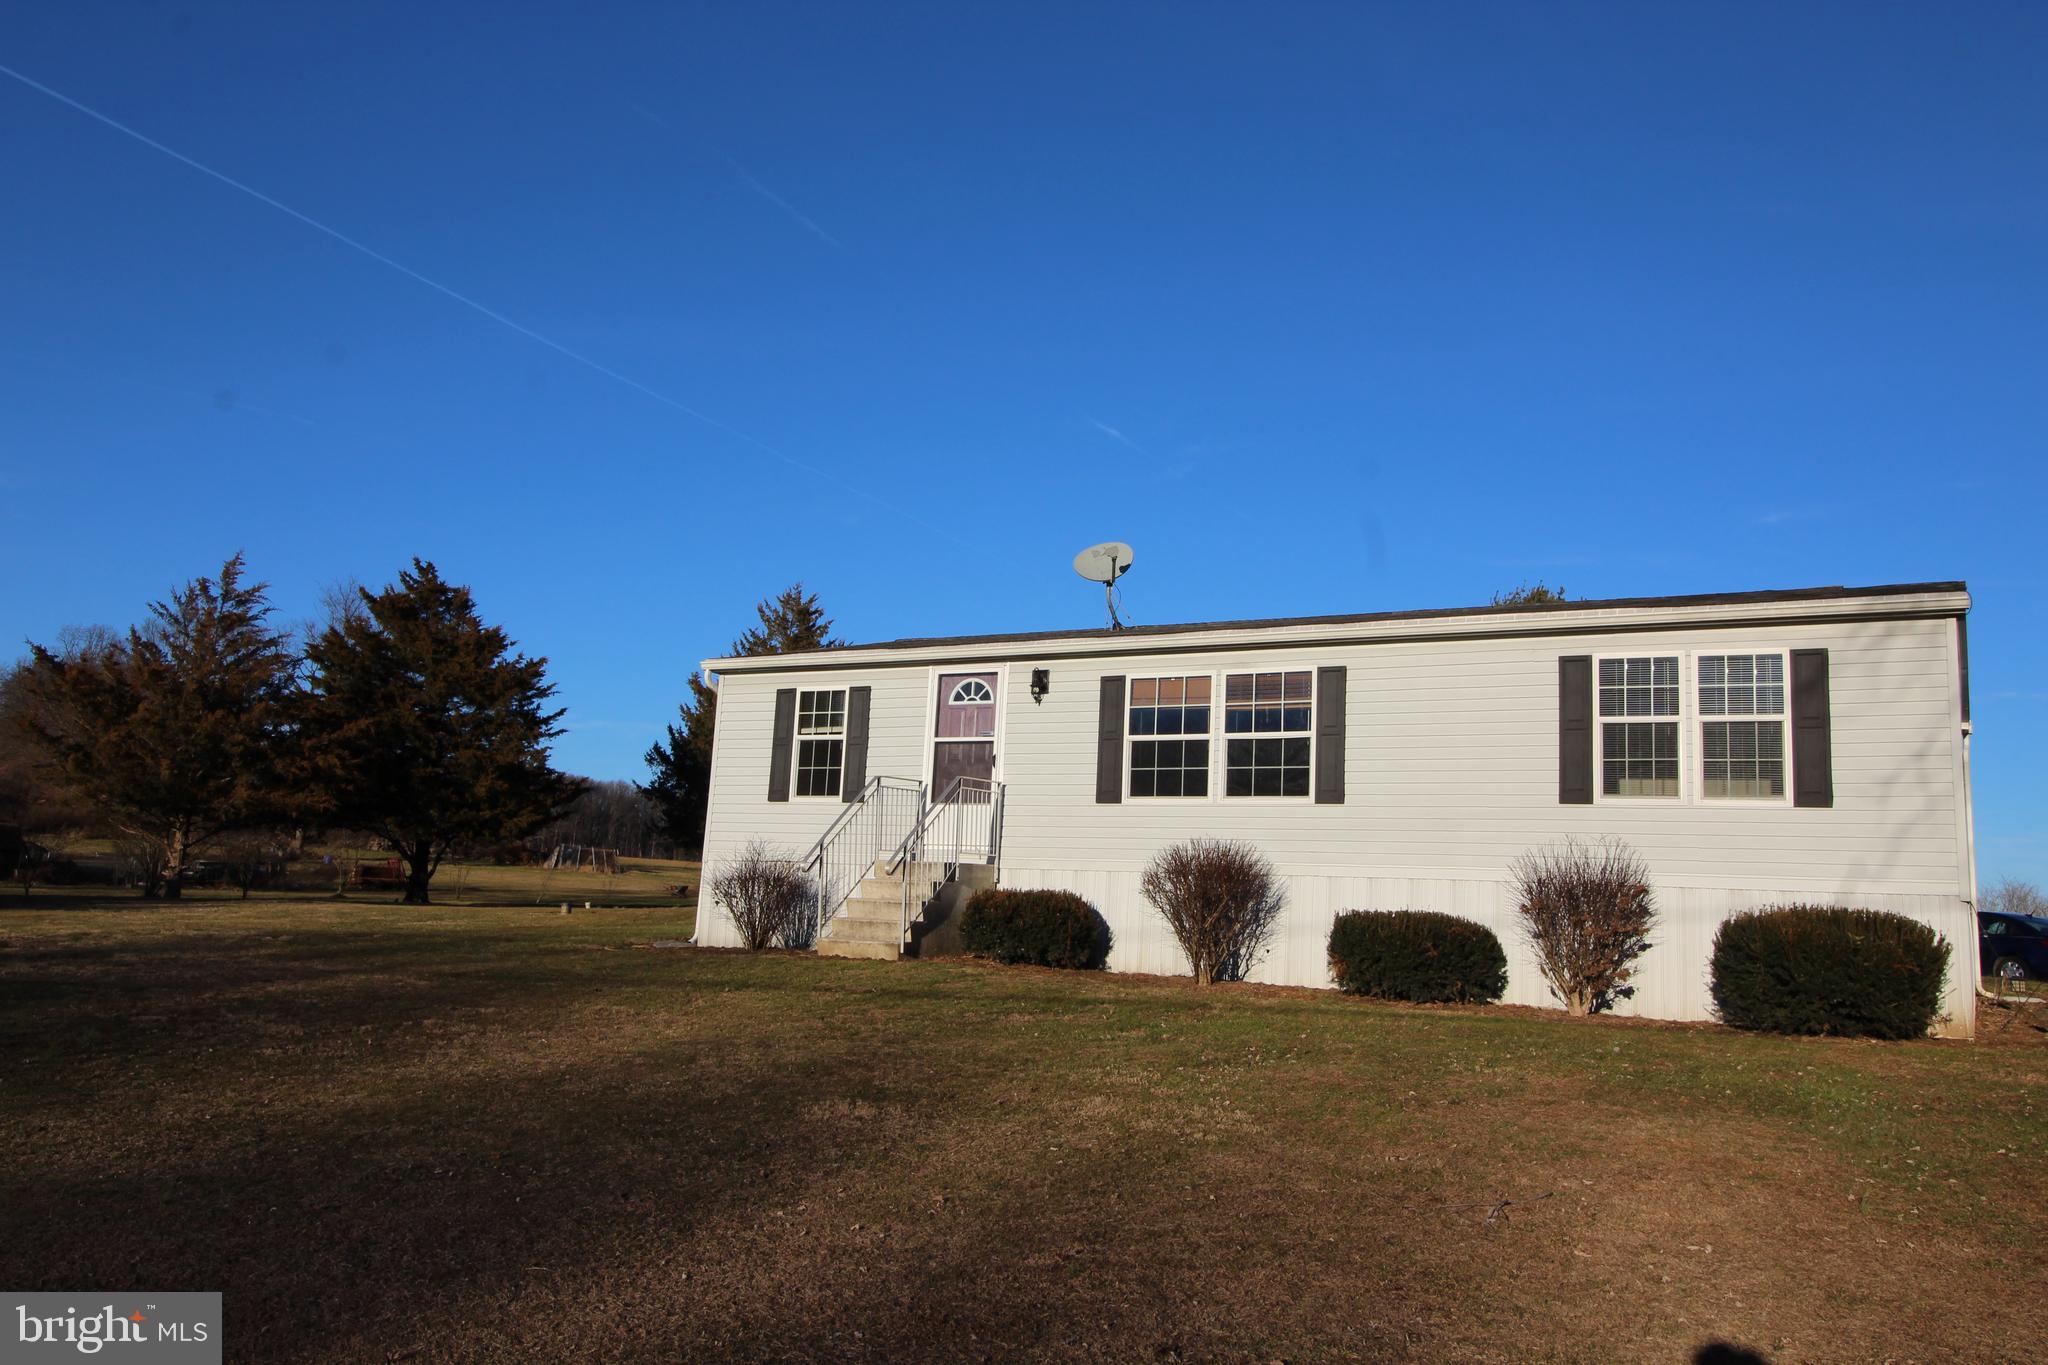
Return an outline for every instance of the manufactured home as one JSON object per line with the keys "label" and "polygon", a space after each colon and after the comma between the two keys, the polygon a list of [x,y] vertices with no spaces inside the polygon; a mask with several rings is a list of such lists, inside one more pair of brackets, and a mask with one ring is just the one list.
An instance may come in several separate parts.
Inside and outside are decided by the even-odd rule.
{"label": "manufactured home", "polygon": [[[719,694],[705,854],[706,874],[756,840],[804,863],[822,911],[819,952],[890,958],[912,950],[966,887],[988,884],[1074,890],[1096,905],[1111,928],[1111,970],[1185,973],[1186,958],[1138,889],[1143,867],[1166,844],[1197,836],[1247,841],[1266,853],[1284,882],[1286,907],[1252,979],[1327,987],[1326,934],[1341,910],[1413,908],[1452,912],[1490,925],[1510,954],[1509,1003],[1553,1004],[1514,925],[1508,868],[1523,851],[1567,837],[1625,839],[1649,865],[1661,920],[1622,1012],[1672,1019],[1711,1018],[1706,966],[1716,925],[1744,908],[1800,900],[1896,910],[1933,925],[1954,947],[1942,1030],[1967,1035],[1973,1020],[1975,948],[1965,585],[1920,583],[906,640],[790,655],[707,660]],[[696,942],[736,944],[731,917],[707,901]]]}

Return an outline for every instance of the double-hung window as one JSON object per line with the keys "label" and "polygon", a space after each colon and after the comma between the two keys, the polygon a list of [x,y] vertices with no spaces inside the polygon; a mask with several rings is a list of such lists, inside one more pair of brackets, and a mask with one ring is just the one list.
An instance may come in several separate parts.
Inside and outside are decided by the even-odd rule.
{"label": "double-hung window", "polygon": [[1128,723],[1131,797],[1206,797],[1209,793],[1212,680],[1209,676],[1135,678],[1131,685]]}
{"label": "double-hung window", "polygon": [[840,793],[844,761],[847,691],[839,690],[805,690],[798,692],[794,768],[796,797],[838,797]]}
{"label": "double-hung window", "polygon": [[1673,799],[1680,797],[1679,721],[1680,709],[1679,658],[1675,656],[1605,657],[1598,662],[1598,710],[1600,730],[1601,790],[1603,797]]}
{"label": "double-hung window", "polygon": [[1226,674],[1224,692],[1225,752],[1225,795],[1231,797],[1310,796],[1314,675],[1312,670]]}
{"label": "double-hung window", "polygon": [[1786,790],[1785,734],[1786,712],[1785,656],[1780,653],[1703,654],[1696,658],[1703,799],[1782,800]]}

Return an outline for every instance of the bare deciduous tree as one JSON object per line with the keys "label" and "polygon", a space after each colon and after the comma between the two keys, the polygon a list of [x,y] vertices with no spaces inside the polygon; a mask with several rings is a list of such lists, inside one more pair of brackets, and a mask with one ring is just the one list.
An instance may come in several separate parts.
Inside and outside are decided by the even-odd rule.
{"label": "bare deciduous tree", "polygon": [[166,862],[166,849],[160,840],[144,835],[130,835],[116,841],[114,848],[117,873],[124,885],[140,888],[145,896],[153,898],[159,894],[164,882]]}
{"label": "bare deciduous tree", "polygon": [[1523,854],[1511,867],[1519,918],[1547,983],[1572,1016],[1584,1016],[1606,1008],[1633,991],[1628,984],[1637,961],[1652,946],[1648,936],[1656,920],[1646,865],[1629,844],[1612,839],[1589,845],[1568,839]]}
{"label": "bare deciduous tree", "polygon": [[1168,847],[1154,857],[1143,874],[1140,892],[1163,915],[1189,960],[1198,984],[1242,978],[1259,957],[1284,902],[1269,862],[1257,849],[1247,843],[1196,839]]}
{"label": "bare deciduous tree", "polygon": [[236,832],[221,838],[219,861],[224,868],[227,882],[240,890],[242,899],[246,900],[254,887],[263,883],[289,860],[291,836],[278,832],[249,830]]}
{"label": "bare deciduous tree", "polygon": [[738,856],[722,862],[706,884],[708,899],[722,906],[731,917],[747,950],[760,951],[779,941],[790,947],[809,943],[812,933],[811,886],[801,867],[793,860],[778,854],[761,841],[753,841]]}
{"label": "bare deciduous tree", "polygon": [[1985,912],[2048,918],[2048,896],[2032,883],[2007,877],[1980,892],[1978,910]]}

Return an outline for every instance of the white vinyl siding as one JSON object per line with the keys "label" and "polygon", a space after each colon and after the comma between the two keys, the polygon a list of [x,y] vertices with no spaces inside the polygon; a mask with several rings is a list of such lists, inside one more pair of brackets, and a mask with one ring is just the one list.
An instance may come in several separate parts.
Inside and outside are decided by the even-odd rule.
{"label": "white vinyl siding", "polygon": [[[1953,619],[1744,622],[1724,629],[1634,627],[1626,636],[1577,631],[1519,637],[1402,639],[1235,650],[1172,648],[1162,637],[1134,638],[1123,654],[1075,658],[1030,641],[1004,645],[998,694],[1005,803],[1003,885],[1068,887],[1089,897],[1111,923],[1113,969],[1178,972],[1186,967],[1137,889],[1137,875],[1160,847],[1191,836],[1246,840],[1265,852],[1282,875],[1289,899],[1273,950],[1253,974],[1262,981],[1327,985],[1323,939],[1340,909],[1406,906],[1472,914],[1495,925],[1511,955],[1511,1000],[1546,1003],[1523,967],[1503,893],[1509,862],[1531,846],[1568,836],[1625,838],[1648,862],[1666,919],[1630,1013],[1706,1018],[1704,956],[1719,918],[1747,906],[1799,899],[1898,909],[1927,919],[1962,948],[1974,940],[1967,907],[1968,835]],[[1213,779],[1211,799],[1094,803],[1100,679],[1309,671],[1322,664],[1347,666],[1345,804],[1223,798]],[[921,662],[832,672],[730,675],[722,681],[707,861],[760,836],[796,855],[808,847],[838,811],[826,804],[764,800],[775,688],[873,685],[869,774],[923,779],[932,667]],[[1704,796],[1698,726],[1696,711],[1700,657],[1829,649],[1834,807]],[[1682,797],[1558,804],[1558,657],[1680,657]],[[1212,715],[1212,774],[1222,774],[1223,723]],[[699,942],[727,943],[717,914],[706,914]],[[1047,669],[1049,689],[1035,702],[1027,687],[1033,667]],[[1952,990],[1951,1015],[1966,1022],[1971,1001]]]}

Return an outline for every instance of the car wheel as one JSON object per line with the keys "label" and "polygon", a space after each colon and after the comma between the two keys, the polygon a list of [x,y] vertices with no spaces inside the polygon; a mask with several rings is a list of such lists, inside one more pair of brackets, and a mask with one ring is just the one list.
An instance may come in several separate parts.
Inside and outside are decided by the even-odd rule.
{"label": "car wheel", "polygon": [[1993,967],[1993,974],[2009,985],[2014,985],[2027,979],[2027,972],[2024,963],[2015,958],[2007,957],[1996,960]]}

